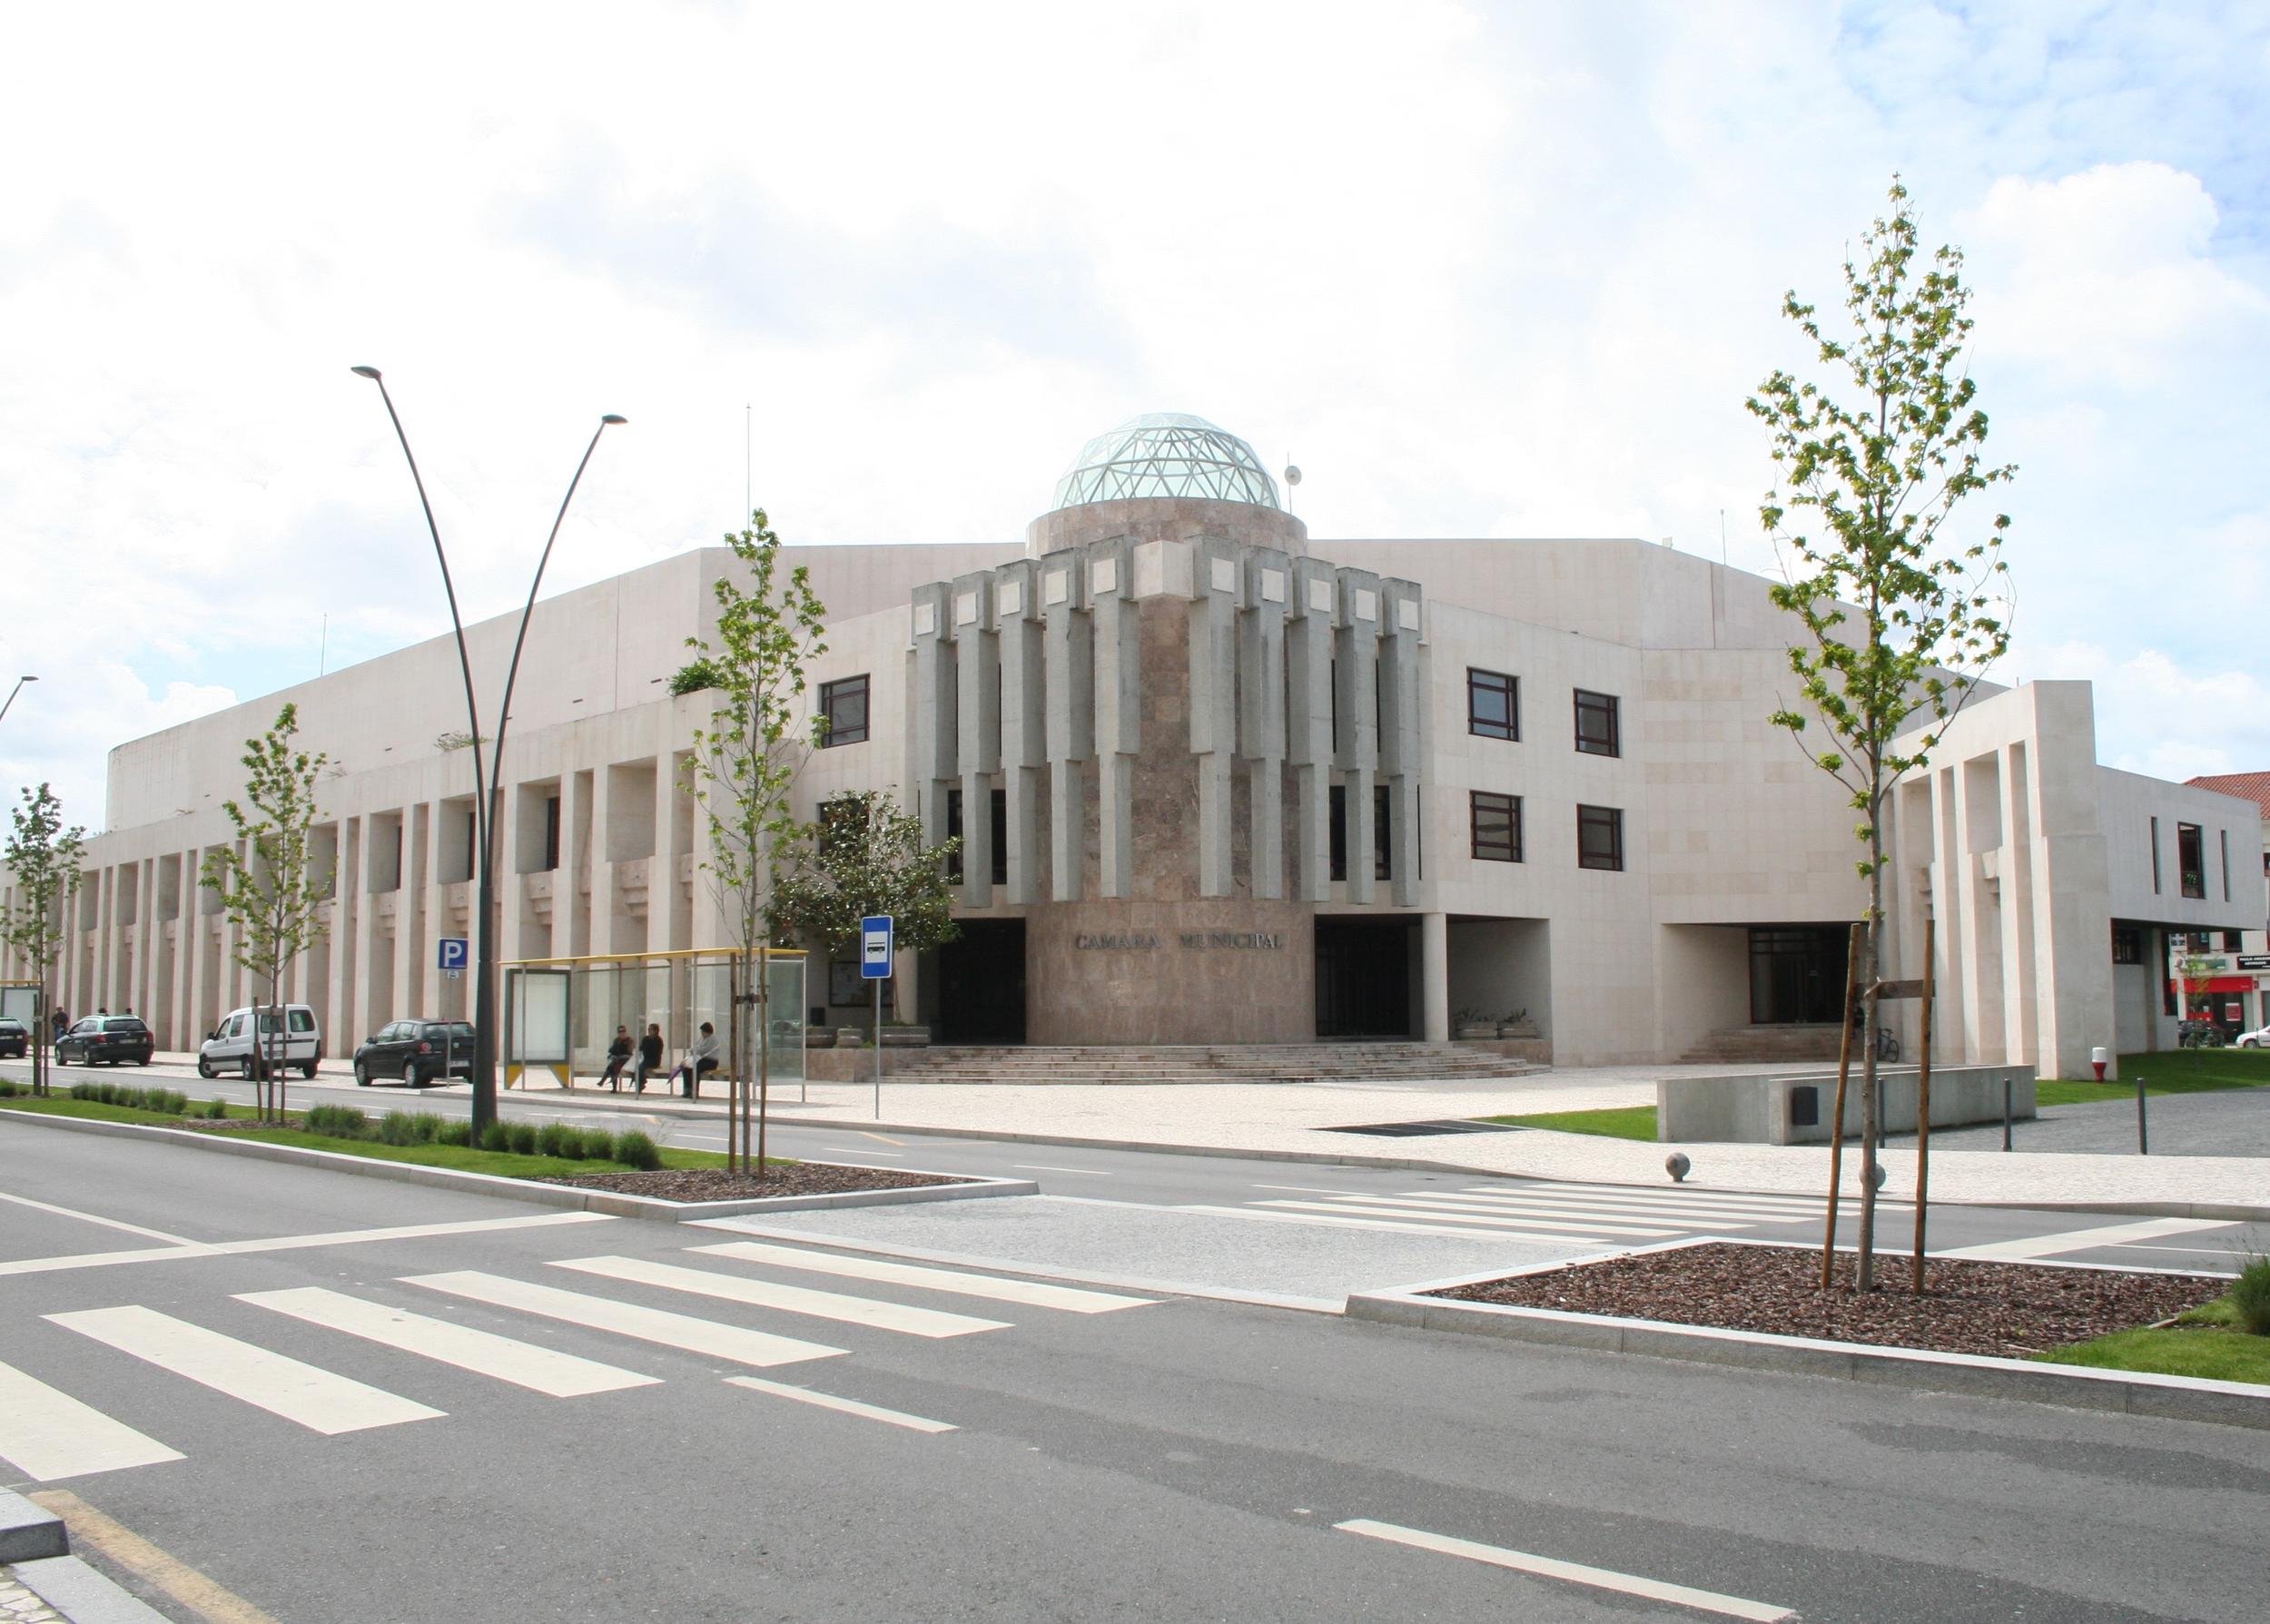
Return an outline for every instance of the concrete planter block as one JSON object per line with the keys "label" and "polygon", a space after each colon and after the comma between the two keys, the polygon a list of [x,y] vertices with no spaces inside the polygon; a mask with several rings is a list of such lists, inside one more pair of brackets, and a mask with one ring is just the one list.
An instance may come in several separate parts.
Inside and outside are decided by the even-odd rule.
{"label": "concrete planter block", "polygon": [[804,1035],[804,1047],[807,1050],[832,1049],[836,1046],[837,1037],[834,1029],[809,1029]]}
{"label": "concrete planter block", "polygon": [[887,1025],[882,1029],[881,1039],[883,1048],[928,1048],[930,1041],[930,1032],[928,1027],[892,1027]]}
{"label": "concrete planter block", "polygon": [[857,1048],[864,1046],[868,1036],[866,1029],[859,1027],[839,1027],[835,1031],[836,1047],[843,1048]]}

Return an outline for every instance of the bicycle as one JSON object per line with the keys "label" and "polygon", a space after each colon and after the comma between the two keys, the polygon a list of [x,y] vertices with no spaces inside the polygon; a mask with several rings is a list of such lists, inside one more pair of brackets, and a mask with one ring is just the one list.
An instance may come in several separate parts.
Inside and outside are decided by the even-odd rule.
{"label": "bicycle", "polygon": [[1900,1057],[1900,1044],[1896,1033],[1887,1027],[1878,1027],[1874,1036],[1875,1053],[1880,1060],[1897,1063]]}

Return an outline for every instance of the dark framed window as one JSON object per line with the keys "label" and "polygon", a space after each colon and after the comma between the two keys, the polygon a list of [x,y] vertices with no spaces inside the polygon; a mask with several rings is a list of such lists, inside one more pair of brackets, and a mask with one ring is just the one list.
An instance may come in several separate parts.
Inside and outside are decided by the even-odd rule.
{"label": "dark framed window", "polygon": [[1578,689],[1574,691],[1574,746],[1581,753],[1610,756],[1620,756],[1619,699],[1615,696]]}
{"label": "dark framed window", "polygon": [[821,684],[818,710],[826,722],[820,743],[823,748],[864,742],[869,738],[870,704],[869,675],[862,674]]}
{"label": "dark framed window", "polygon": [[2116,925],[2111,928],[2112,963],[2117,964],[2140,964],[2144,961],[2143,932],[2140,927]]}
{"label": "dark framed window", "polygon": [[[548,871],[557,871],[559,865],[561,810],[561,797],[554,795],[547,798],[545,806],[544,852],[543,869]],[[400,832],[397,824],[396,834],[396,861],[399,865],[399,848]]]}
{"label": "dark framed window", "polygon": [[1579,868],[1620,871],[1624,867],[1622,810],[1580,804],[1577,809]]}
{"label": "dark framed window", "polygon": [[2161,894],[2163,888],[2161,861],[2159,843],[2159,819],[2156,816],[2149,818],[2149,836],[2153,889],[2155,895]]}
{"label": "dark framed window", "polygon": [[[1332,785],[1328,792],[1328,830],[1329,879],[1343,882],[1347,877],[1347,836],[1345,785]],[[1391,879],[1391,798],[1387,785],[1374,786],[1374,879]]]}
{"label": "dark framed window", "polygon": [[1476,860],[1512,862],[1523,861],[1521,798],[1512,795],[1476,791],[1470,796],[1471,855]]}
{"label": "dark framed window", "polygon": [[[1008,827],[1005,788],[991,790],[989,820],[992,843],[989,866],[992,884],[1006,885],[1008,878],[1007,831]],[[959,839],[965,834],[962,791],[951,788],[947,792],[945,835],[950,839]],[[950,883],[961,883],[964,881],[963,848],[957,847],[947,860],[946,875]]]}
{"label": "dark framed window", "polygon": [[2225,930],[2222,933],[2222,950],[2227,953],[2237,953],[2243,950],[2243,932],[2235,930]]}
{"label": "dark framed window", "polygon": [[2176,826],[2177,852],[2181,895],[2187,899],[2204,900],[2206,895],[2204,872],[2204,844],[2201,825],[2179,822]]}
{"label": "dark framed window", "polygon": [[1518,679],[1513,675],[1469,667],[1467,673],[1469,733],[1478,735],[1504,740],[1519,740]]}

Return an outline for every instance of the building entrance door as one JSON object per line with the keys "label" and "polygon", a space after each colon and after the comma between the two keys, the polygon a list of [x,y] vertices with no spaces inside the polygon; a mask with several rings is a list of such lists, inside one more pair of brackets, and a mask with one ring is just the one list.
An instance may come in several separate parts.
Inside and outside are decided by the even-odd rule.
{"label": "building entrance door", "polygon": [[1841,1020],[1849,946],[1849,926],[1818,927],[1752,927],[1750,931],[1752,1024],[1838,1024]]}
{"label": "building entrance door", "polygon": [[1022,920],[961,920],[959,939],[937,950],[938,999],[934,1039],[946,1044],[1023,1044],[1026,1040],[1025,922]]}
{"label": "building entrance door", "polygon": [[1319,918],[1316,923],[1317,1035],[1320,1038],[1382,1038],[1406,1040],[1411,1036],[1410,957],[1415,932],[1409,921]]}

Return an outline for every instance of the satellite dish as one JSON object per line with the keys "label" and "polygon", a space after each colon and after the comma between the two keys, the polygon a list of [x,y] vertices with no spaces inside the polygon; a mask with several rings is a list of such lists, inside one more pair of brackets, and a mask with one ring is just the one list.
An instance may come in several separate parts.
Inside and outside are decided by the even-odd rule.
{"label": "satellite dish", "polygon": [[1302,479],[1301,470],[1296,466],[1288,464],[1282,474],[1287,487],[1298,486]]}

